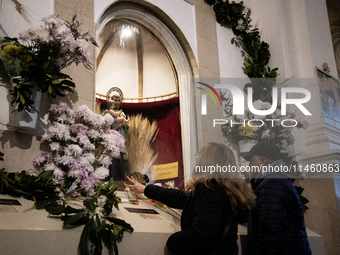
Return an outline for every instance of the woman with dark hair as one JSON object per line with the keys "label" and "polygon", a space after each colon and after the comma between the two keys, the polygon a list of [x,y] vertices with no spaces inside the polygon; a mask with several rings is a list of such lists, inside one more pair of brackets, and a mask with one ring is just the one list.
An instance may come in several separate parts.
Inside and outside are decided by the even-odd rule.
{"label": "woman with dark hair", "polygon": [[[173,234],[169,237],[166,245],[171,254],[200,254],[204,255],[215,254],[225,254],[238,255],[237,236],[237,227],[238,223],[237,218],[243,216],[251,209],[255,202],[255,196],[250,188],[243,180],[239,172],[228,172],[216,171],[211,173],[203,172],[198,173],[195,171],[195,178],[190,180],[186,186],[185,191],[162,188],[154,185],[145,186],[139,183],[134,178],[128,178],[132,185],[124,184],[132,191],[136,193],[144,193],[147,197],[161,202],[172,208],[183,209],[181,219],[181,231]],[[201,169],[207,168],[213,166],[236,166],[235,158],[232,151],[226,145],[215,143],[208,143],[202,147],[196,161],[196,165]]]}

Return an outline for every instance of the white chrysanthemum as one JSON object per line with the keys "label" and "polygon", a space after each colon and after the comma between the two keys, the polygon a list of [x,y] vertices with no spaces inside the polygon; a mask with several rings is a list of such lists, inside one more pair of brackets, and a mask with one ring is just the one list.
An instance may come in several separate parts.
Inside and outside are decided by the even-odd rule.
{"label": "white chrysanthemum", "polygon": [[57,117],[57,120],[63,123],[69,120],[69,119],[65,113],[63,113],[63,114]]}
{"label": "white chrysanthemum", "polygon": [[42,136],[42,141],[50,141],[51,139],[51,135],[50,134],[46,132],[46,134],[45,132]]}
{"label": "white chrysanthemum", "polygon": [[90,119],[90,117],[93,113],[89,108],[87,105],[82,105],[78,107],[75,111],[76,118],[77,117],[81,117],[85,119],[86,121]]}
{"label": "white chrysanthemum", "polygon": [[101,134],[97,131],[92,129],[88,131],[87,134],[90,138],[97,139],[100,135]]}
{"label": "white chrysanthemum", "polygon": [[99,128],[103,126],[105,124],[105,120],[104,120],[103,116],[102,116],[98,114],[94,114],[90,116],[89,115],[90,119],[89,120],[91,124],[95,127]]}
{"label": "white chrysanthemum", "polygon": [[93,166],[91,165],[85,165],[85,168],[87,172],[92,173],[94,170]]}
{"label": "white chrysanthemum", "polygon": [[64,175],[64,173],[60,168],[56,167],[55,166],[54,172],[54,176],[63,177]]}
{"label": "white chrysanthemum", "polygon": [[64,21],[58,18],[58,17],[54,15],[50,15],[48,16],[43,18],[42,20],[46,26],[52,27],[53,26],[59,26],[64,24]]}
{"label": "white chrysanthemum", "polygon": [[86,153],[88,154],[84,154],[83,157],[85,157],[90,165],[91,164],[96,160],[96,159],[93,153]]}
{"label": "white chrysanthemum", "polygon": [[79,159],[79,164],[81,165],[85,165],[89,164],[89,162],[87,158],[88,157],[81,156]]}
{"label": "white chrysanthemum", "polygon": [[53,40],[53,39],[50,34],[49,30],[43,27],[40,27],[38,31],[37,32],[38,35],[40,40],[44,42],[48,42],[52,40]]}
{"label": "white chrysanthemum", "polygon": [[78,156],[81,155],[83,150],[82,149],[79,145],[75,144],[70,144],[72,145],[68,145],[66,149],[67,151],[67,149],[70,151],[68,151],[70,155]]}
{"label": "white chrysanthemum", "polygon": [[109,114],[105,114],[104,117],[103,116],[105,122],[107,126],[109,126],[114,122],[114,118]]}
{"label": "white chrysanthemum", "polygon": [[44,169],[45,171],[54,170],[57,168],[55,164],[53,163],[47,163],[44,167]]}
{"label": "white chrysanthemum", "polygon": [[111,163],[112,159],[113,158],[109,155],[104,155],[106,154],[102,155],[99,159],[100,164],[104,167],[108,168]]}
{"label": "white chrysanthemum", "polygon": [[77,118],[83,118],[86,123],[90,123],[94,126],[97,127],[101,127],[105,123],[103,118],[102,116],[91,111],[87,105],[81,105],[75,110],[75,114]]}
{"label": "white chrysanthemum", "polygon": [[61,156],[58,161],[59,164],[68,165],[71,161],[73,158],[67,155],[63,155],[65,156]]}
{"label": "white chrysanthemum", "polygon": [[77,45],[80,49],[82,51],[87,51],[90,45],[89,42],[83,39],[77,39]]}
{"label": "white chrysanthemum", "polygon": [[68,171],[67,176],[70,177],[78,178],[79,176],[79,170],[75,169]]}
{"label": "white chrysanthemum", "polygon": [[48,129],[48,133],[53,137],[57,138],[57,139],[66,141],[70,139],[71,138],[70,134],[69,125],[62,124],[60,123],[54,122]]}
{"label": "white chrysanthemum", "polygon": [[93,176],[99,179],[103,179],[109,175],[109,170],[107,168],[103,167],[98,167],[100,168],[97,168],[93,174]]}
{"label": "white chrysanthemum", "polygon": [[55,142],[51,142],[53,143],[50,143],[50,147],[52,151],[58,151],[60,148],[61,147],[59,143]]}

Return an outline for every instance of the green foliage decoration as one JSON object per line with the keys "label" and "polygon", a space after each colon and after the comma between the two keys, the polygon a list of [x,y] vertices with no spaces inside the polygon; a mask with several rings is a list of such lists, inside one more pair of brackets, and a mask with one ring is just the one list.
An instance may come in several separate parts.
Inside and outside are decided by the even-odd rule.
{"label": "green foliage decoration", "polygon": [[[117,187],[112,178],[104,185],[100,183],[95,190],[95,195],[83,201],[84,208],[78,209],[72,207],[68,205],[66,200],[60,196],[58,185],[52,181],[53,171],[44,171],[37,175],[32,175],[25,171],[13,173],[7,173],[3,167],[0,171],[0,194],[7,194],[16,197],[22,197],[34,201],[34,207],[39,210],[44,209],[51,215],[61,215],[64,229],[74,228],[85,224],[81,236],[78,249],[80,255],[102,255],[103,243],[113,254],[118,255],[118,249],[117,242],[123,238],[124,232],[132,233],[133,229],[131,225],[122,220],[110,216],[114,206],[118,211],[118,206],[120,200],[115,193]],[[0,152],[0,160],[2,160],[3,153]]]}
{"label": "green foliage decoration", "polygon": [[[212,6],[216,16],[217,23],[224,27],[231,28],[235,36],[231,40],[231,44],[235,44],[236,47],[241,48],[241,54],[244,59],[243,68],[244,73],[250,78],[250,82],[244,85],[244,90],[246,94],[248,86],[253,88],[253,101],[260,100],[264,102],[272,103],[272,87],[276,84],[276,80],[278,68],[270,68],[268,65],[271,55],[268,43],[261,40],[261,36],[258,28],[254,28],[251,24],[251,10],[245,7],[242,1],[238,3],[234,1],[224,0],[204,0],[208,5]],[[226,125],[222,125],[222,132],[225,137],[232,137],[237,140],[249,140],[254,139],[260,141],[262,140],[255,135],[251,128],[242,133],[239,132],[238,127],[232,128]],[[282,160],[288,164],[297,167],[298,163],[294,160],[294,156],[291,156],[287,153],[282,153]],[[305,205],[310,201],[301,195],[304,188],[295,186],[299,194],[304,210],[309,208]],[[231,104],[231,98],[225,97],[221,92],[220,96],[227,106]],[[232,116],[231,108],[225,107],[224,111],[228,116]],[[278,133],[282,133],[282,127],[278,126],[274,132]],[[274,145],[280,142],[278,138],[274,138],[278,141],[271,141]],[[293,177],[299,178],[299,173]],[[236,115],[232,119],[237,120]]]}
{"label": "green foliage decoration", "polygon": [[[244,73],[251,79],[250,83],[246,84],[244,88],[246,93],[248,87],[252,87],[254,92],[253,99],[256,100],[266,98],[266,101],[270,102],[272,97],[266,97],[266,95],[271,92],[273,85],[275,85],[275,79],[278,75],[278,68],[271,69],[268,65],[271,56],[269,48],[269,44],[261,40],[260,32],[258,28],[252,28],[251,21],[251,10],[245,7],[242,1],[239,3],[227,0],[204,0],[208,5],[212,5],[216,15],[216,21],[222,26],[227,27],[232,29],[235,36],[230,42],[241,49],[241,54],[244,59],[243,68]],[[252,78],[262,78],[261,82],[252,80]],[[266,78],[272,78],[270,83]]]}

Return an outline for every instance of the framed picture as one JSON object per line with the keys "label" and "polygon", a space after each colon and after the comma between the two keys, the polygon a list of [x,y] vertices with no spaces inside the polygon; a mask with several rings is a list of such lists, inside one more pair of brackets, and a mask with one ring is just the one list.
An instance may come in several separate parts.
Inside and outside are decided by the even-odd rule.
{"label": "framed picture", "polygon": [[325,123],[327,123],[335,127],[340,128],[340,90],[339,79],[336,78],[318,68],[316,68],[320,86],[320,92],[323,114]]}

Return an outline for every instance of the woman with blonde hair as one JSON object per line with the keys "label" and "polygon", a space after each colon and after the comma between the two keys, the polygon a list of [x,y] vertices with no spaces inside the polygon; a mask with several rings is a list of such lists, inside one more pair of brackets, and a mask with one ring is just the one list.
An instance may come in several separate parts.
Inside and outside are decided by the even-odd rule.
{"label": "woman with blonde hair", "polygon": [[144,193],[147,197],[161,202],[172,208],[183,209],[181,217],[181,231],[173,234],[169,237],[166,245],[169,251],[174,254],[200,254],[204,255],[215,254],[227,254],[234,255],[238,254],[237,237],[237,219],[247,213],[255,203],[255,196],[250,188],[244,181],[239,172],[229,170],[236,169],[236,162],[232,151],[226,145],[215,143],[208,143],[203,146],[197,157],[192,179],[187,183],[185,191],[162,188],[154,185],[145,186],[139,183],[134,178],[128,178],[132,185],[124,184],[132,191],[139,193]]}

